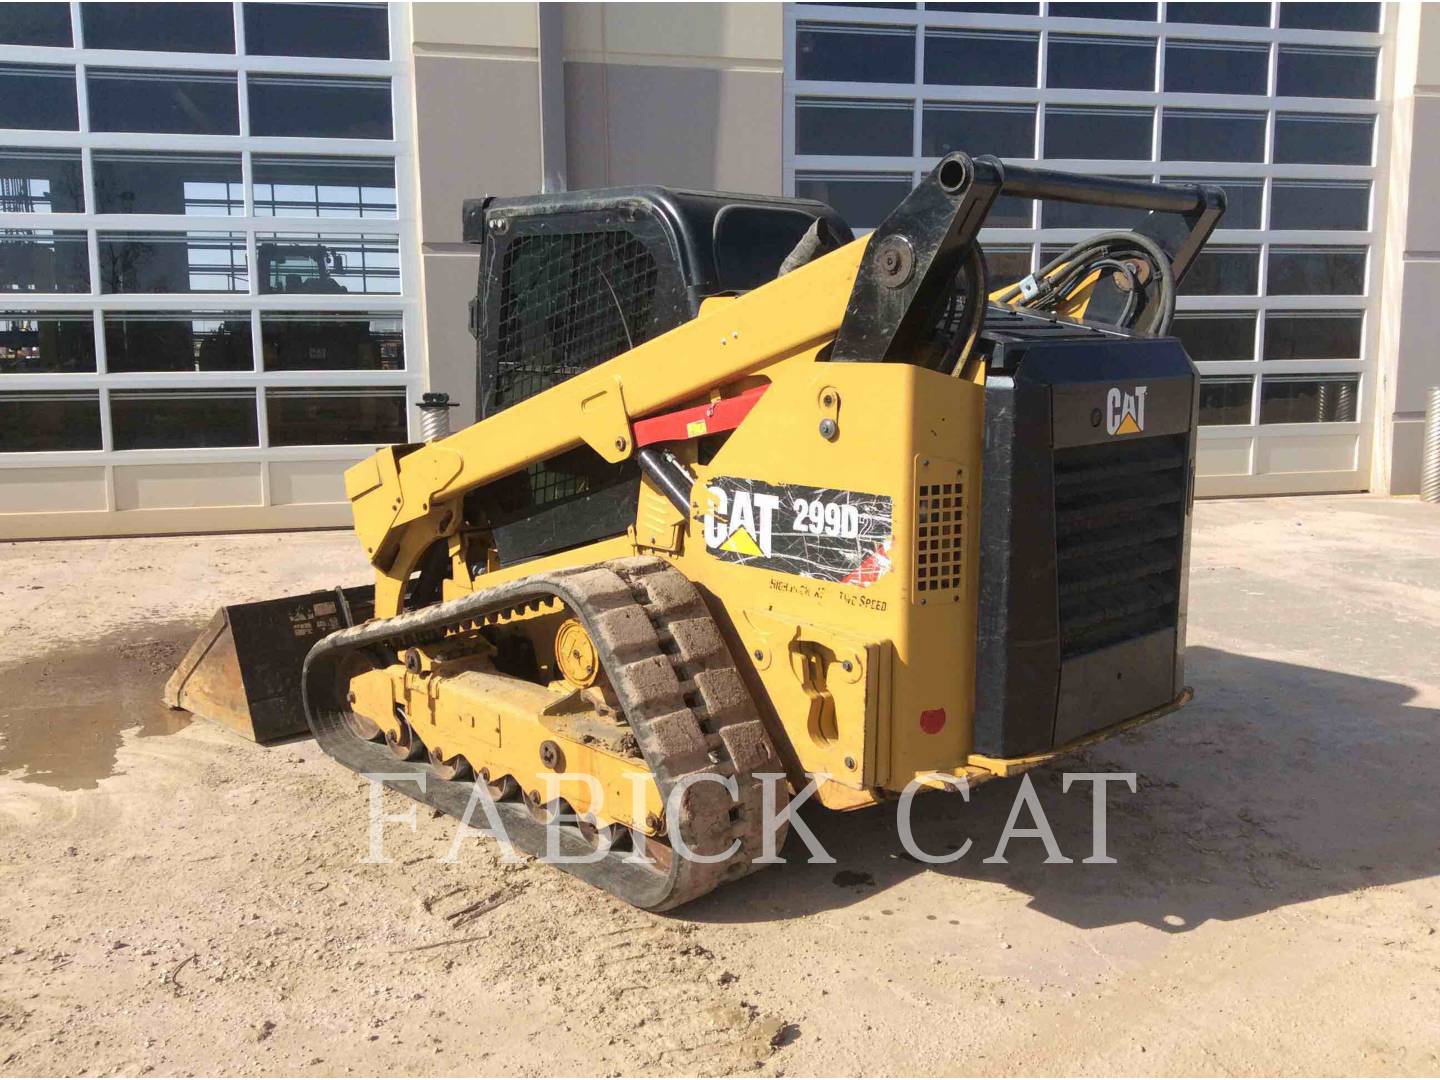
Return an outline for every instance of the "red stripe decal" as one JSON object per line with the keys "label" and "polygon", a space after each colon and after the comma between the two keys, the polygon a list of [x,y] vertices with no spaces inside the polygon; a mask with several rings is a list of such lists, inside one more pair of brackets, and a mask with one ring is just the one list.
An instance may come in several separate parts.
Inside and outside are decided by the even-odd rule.
{"label": "red stripe decal", "polygon": [[633,422],[633,430],[636,446],[641,447],[661,442],[682,441],[708,434],[720,433],[736,429],[768,388],[768,382],[729,398]]}

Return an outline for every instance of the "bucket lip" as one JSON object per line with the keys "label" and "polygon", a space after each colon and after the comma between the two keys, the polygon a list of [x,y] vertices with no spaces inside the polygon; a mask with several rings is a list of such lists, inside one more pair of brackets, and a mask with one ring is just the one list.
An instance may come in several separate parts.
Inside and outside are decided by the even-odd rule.
{"label": "bucket lip", "polygon": [[163,704],[227,727],[263,746],[308,734],[300,688],[304,660],[312,644],[320,638],[367,618],[373,606],[373,585],[355,585],[228,604],[218,608],[200,630],[161,691]]}

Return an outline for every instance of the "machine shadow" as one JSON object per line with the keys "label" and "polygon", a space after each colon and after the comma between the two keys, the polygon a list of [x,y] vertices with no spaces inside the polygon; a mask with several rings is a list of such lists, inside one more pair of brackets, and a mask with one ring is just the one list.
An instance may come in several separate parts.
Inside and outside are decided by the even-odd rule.
{"label": "machine shadow", "polygon": [[[1216,920],[1232,920],[1319,898],[1440,873],[1440,795],[1423,764],[1440,759],[1440,710],[1411,704],[1416,691],[1399,683],[1196,647],[1187,650],[1187,679],[1197,690],[1190,707],[1031,774],[1050,826],[1069,864],[1047,864],[1040,839],[1013,838],[1004,864],[986,863],[1003,831],[1021,781],[996,781],[973,790],[968,805],[957,794],[926,794],[916,799],[911,820],[916,843],[925,851],[943,855],[971,839],[974,845],[960,860],[944,865],[923,864],[903,849],[894,804],[848,814],[811,811],[804,818],[837,863],[807,864],[807,850],[793,833],[782,853],[788,861],[686,905],[683,917],[700,922],[771,921],[842,907],[922,873],[942,875],[953,887],[941,891],[948,909],[922,913],[944,919],[956,914],[978,883],[1001,884],[1028,898],[1028,906],[1082,929],[1136,922],[1176,933]],[[1078,783],[1062,795],[1061,774],[1065,772],[1136,772],[1137,794],[1111,783],[1108,804],[1108,865],[1082,863],[1092,850],[1092,784]],[[1017,825],[1034,824],[1022,809]]]}

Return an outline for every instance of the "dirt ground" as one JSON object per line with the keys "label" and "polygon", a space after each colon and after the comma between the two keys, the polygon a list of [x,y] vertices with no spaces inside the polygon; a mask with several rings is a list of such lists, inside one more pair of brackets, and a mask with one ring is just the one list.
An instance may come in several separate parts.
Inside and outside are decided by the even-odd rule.
{"label": "dirt ground", "polygon": [[[358,550],[345,532],[0,545],[0,1073],[509,1074],[1440,1073],[1440,647],[1440,509],[1412,501],[1338,497],[1201,503],[1192,560],[1188,674],[1198,696],[1188,709],[1092,750],[1070,769],[1135,771],[1139,792],[1110,794],[1109,865],[1091,865],[1089,787],[1061,794],[1058,767],[1035,776],[1047,816],[1071,865],[1046,865],[1039,841],[1015,840],[1006,865],[986,863],[1011,807],[1016,781],[916,804],[916,839],[935,851],[973,837],[974,850],[950,866],[927,867],[904,854],[891,809],[806,818],[839,864],[777,866],[665,917],[635,912],[540,864],[502,865],[492,844],[470,839],[450,864],[451,823],[420,812],[416,832],[387,828],[388,864],[368,864],[367,786],[302,740],[267,750],[157,704],[161,684],[190,637],[217,604],[366,580]],[[388,812],[412,805],[387,794]]]}

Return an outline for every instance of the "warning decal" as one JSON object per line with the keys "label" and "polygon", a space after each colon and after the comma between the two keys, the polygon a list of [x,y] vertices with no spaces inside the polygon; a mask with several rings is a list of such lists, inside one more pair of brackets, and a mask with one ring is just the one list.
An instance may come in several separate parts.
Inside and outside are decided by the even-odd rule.
{"label": "warning decal", "polygon": [[704,518],[704,536],[707,552],[722,560],[798,576],[865,587],[889,572],[892,537],[892,502],[889,497],[831,488],[771,484],[742,478],[716,477],[707,486],[713,497]]}

